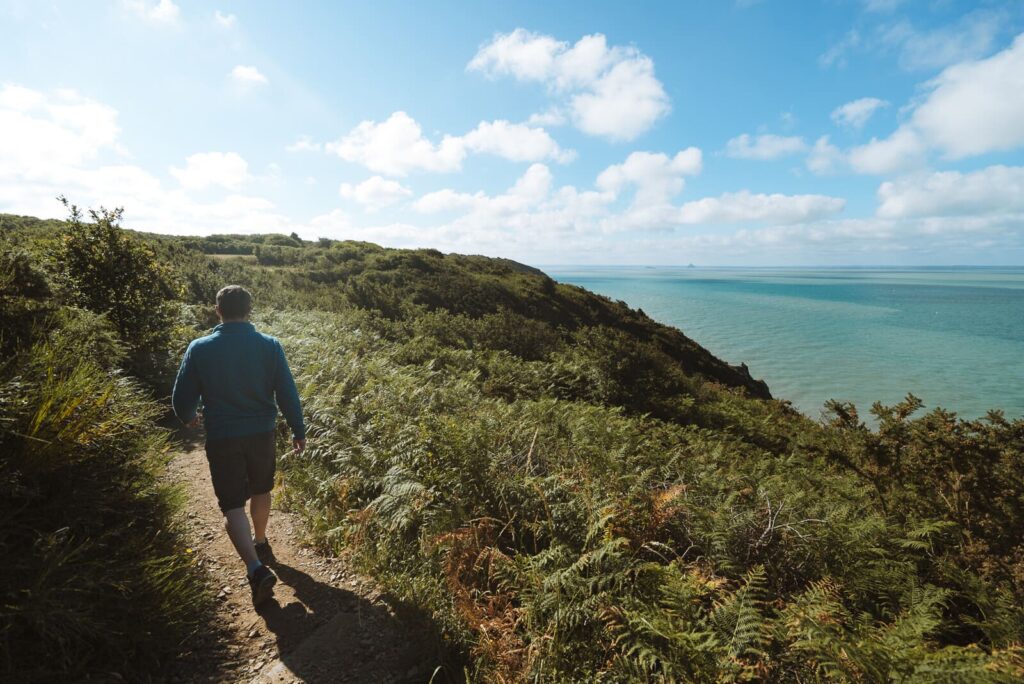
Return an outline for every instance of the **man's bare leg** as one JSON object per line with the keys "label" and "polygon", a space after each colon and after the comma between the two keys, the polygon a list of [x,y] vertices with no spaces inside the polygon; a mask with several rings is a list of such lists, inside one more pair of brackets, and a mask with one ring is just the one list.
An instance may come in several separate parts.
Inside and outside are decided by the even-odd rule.
{"label": "man's bare leg", "polygon": [[251,533],[249,520],[244,507],[240,507],[225,512],[225,528],[231,541],[240,557],[246,565],[249,572],[260,564],[257,555]]}
{"label": "man's bare leg", "polygon": [[261,494],[253,495],[250,501],[250,510],[254,531],[254,541],[261,543],[266,541],[266,531],[269,519],[271,507],[271,494],[269,492]]}

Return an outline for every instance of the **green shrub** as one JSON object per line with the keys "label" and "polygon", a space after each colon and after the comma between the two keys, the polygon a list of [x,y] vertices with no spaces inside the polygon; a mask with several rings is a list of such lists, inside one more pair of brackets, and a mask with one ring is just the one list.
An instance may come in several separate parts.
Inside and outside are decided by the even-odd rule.
{"label": "green shrub", "polygon": [[156,380],[166,369],[165,362],[178,305],[176,300],[181,293],[170,268],[158,260],[154,250],[118,226],[122,213],[121,209],[90,211],[91,223],[83,221],[79,210],[71,204],[67,227],[54,256],[54,266],[68,302],[88,310],[105,315],[130,353],[130,367],[136,374]]}
{"label": "green shrub", "polygon": [[51,289],[44,273],[26,252],[0,241],[0,320],[4,324],[0,328],[0,357],[9,358],[17,348],[34,334],[34,330],[55,310]]}

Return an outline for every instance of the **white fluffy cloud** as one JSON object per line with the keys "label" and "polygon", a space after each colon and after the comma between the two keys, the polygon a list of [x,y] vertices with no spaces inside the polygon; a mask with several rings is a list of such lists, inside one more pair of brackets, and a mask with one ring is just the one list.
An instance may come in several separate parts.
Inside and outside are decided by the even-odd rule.
{"label": "white fluffy cloud", "polygon": [[842,210],[845,204],[843,199],[818,195],[757,194],[743,191],[675,205],[671,199],[683,189],[685,176],[701,172],[702,156],[698,148],[688,148],[671,157],[660,153],[634,152],[620,164],[611,165],[596,178],[594,190],[581,191],[572,186],[554,187],[550,171],[545,165],[535,164],[505,193],[493,196],[482,192],[468,193],[446,189],[424,195],[414,202],[415,210],[423,214],[455,214],[456,218],[443,225],[450,235],[480,232],[498,243],[525,239],[550,240],[552,232],[559,234],[559,240],[585,236],[595,239],[615,233],[661,231],[697,224],[760,223],[789,224],[822,219]]}
{"label": "white fluffy cloud", "polygon": [[458,192],[448,188],[422,195],[413,205],[416,211],[426,214],[432,214],[469,209],[487,198],[483,193],[479,192],[474,194]]}
{"label": "white fluffy cloud", "polygon": [[862,128],[876,111],[887,106],[889,102],[873,97],[865,97],[847,103],[835,109],[831,114],[832,120],[838,125],[857,129]]}
{"label": "white fluffy cloud", "polygon": [[702,151],[695,147],[690,147],[678,152],[672,159],[663,153],[634,152],[629,155],[624,163],[610,166],[599,175],[596,182],[597,187],[602,191],[618,195],[625,186],[630,185],[635,187],[634,205],[648,206],[667,202],[684,188],[683,176],[700,174],[702,167]]}
{"label": "white fluffy cloud", "polygon": [[549,168],[542,164],[532,164],[508,191],[497,195],[489,195],[483,192],[467,193],[446,189],[426,194],[414,202],[414,208],[422,214],[459,213],[447,226],[451,231],[466,234],[478,231],[491,236],[503,235],[511,240],[513,232],[525,229],[529,235],[543,238],[545,232],[558,232],[571,229],[586,230],[594,229],[590,219],[604,212],[607,204],[613,199],[610,195],[593,192],[580,193],[569,185],[553,190],[553,178]]}
{"label": "white fluffy cloud", "polygon": [[669,111],[668,98],[661,84],[654,76],[653,62],[647,57],[622,61],[614,65],[608,72],[595,82],[591,90],[573,96],[571,102],[575,125],[585,133],[614,140],[632,140],[651,127],[655,121]]}
{"label": "white fluffy cloud", "polygon": [[951,158],[960,158],[995,151],[1009,150],[1024,145],[1024,33],[1016,38],[1011,46],[987,59],[967,62],[950,67],[929,83],[930,92],[913,114],[911,124],[932,145],[939,148]]}
{"label": "white fluffy cloud", "polygon": [[403,176],[413,170],[448,172],[459,170],[468,152],[493,154],[513,161],[537,161],[549,159],[565,163],[573,158],[573,152],[561,149],[544,129],[502,120],[482,122],[473,130],[462,136],[446,135],[436,144],[424,137],[421,126],[405,112],[398,111],[382,122],[364,121],[336,142],[326,144],[326,149],[345,160],[361,164],[373,171],[390,175]]}
{"label": "white fluffy cloud", "polygon": [[433,224],[429,231],[434,245],[442,245],[458,251],[489,252],[496,255],[533,252],[549,249],[554,240],[561,248],[575,235],[592,234],[600,229],[595,219],[604,215],[609,198],[595,192],[580,192],[571,186],[552,189],[552,175],[544,164],[533,164],[505,193],[490,195],[480,192],[469,194],[448,189],[424,195],[413,206],[422,214],[446,214],[451,216],[446,222]]}
{"label": "white fluffy cloud", "polygon": [[726,154],[731,157],[745,159],[768,160],[802,152],[808,148],[801,137],[766,134],[754,136],[745,133],[729,140],[726,145]]}
{"label": "white fluffy cloud", "polygon": [[97,157],[102,150],[115,149],[119,129],[116,112],[113,108],[85,97],[72,90],[59,90],[47,96],[40,92],[11,84],[0,87],[0,169],[28,177],[44,176],[52,167],[80,165]]}
{"label": "white fluffy cloud", "polygon": [[[195,201],[184,186],[167,188],[159,178],[142,168],[121,161],[125,155],[119,143],[118,113],[113,108],[67,89],[45,93],[13,85],[0,86],[0,211],[47,217],[62,216],[63,210],[53,198],[62,193],[81,206],[125,206],[129,225],[169,233],[288,231],[289,221],[276,211],[274,204],[265,198],[230,193],[209,201]],[[215,153],[190,156],[183,169],[175,169],[187,186],[237,187],[246,175],[244,161],[236,155]]]}
{"label": "white fluffy cloud", "polygon": [[[807,159],[807,166],[814,174],[830,173],[847,166],[857,173],[882,175],[924,168],[930,155],[937,153],[945,158],[954,160],[994,152],[1014,150],[1024,146],[1024,34],[1020,34],[1009,47],[986,59],[967,61],[948,67],[922,86],[922,95],[910,106],[908,119],[886,138],[872,138],[869,142],[842,152],[823,137],[818,140]],[[838,123],[846,123],[856,128],[879,108],[888,104],[873,98],[863,98],[846,104],[834,111],[831,117]]]}
{"label": "white fluffy cloud", "polygon": [[533,207],[547,198],[551,190],[552,176],[547,166],[538,163],[531,165],[509,190],[497,196],[489,196],[481,192],[472,194],[462,193],[447,189],[426,194],[414,203],[414,207],[418,212],[426,214],[465,210],[470,210],[476,214],[497,217]]}
{"label": "white fluffy cloud", "polygon": [[[922,245],[968,250],[980,243],[1020,248],[1020,168],[991,167],[982,173],[902,179],[880,189],[880,216],[872,219],[825,219],[842,209],[842,199],[814,195],[794,196],[738,192],[680,203],[674,200],[685,179],[701,172],[702,154],[692,147],[672,156],[640,151],[602,171],[591,190],[556,185],[549,167],[533,163],[509,189],[496,195],[445,190],[420,197],[413,205],[424,224],[356,222],[344,209],[330,210],[302,223],[284,216],[270,200],[229,189],[200,202],[176,182],[169,185],[136,165],[107,162],[106,157],[120,158],[116,110],[68,91],[44,93],[8,85],[0,90],[0,210],[54,217],[62,213],[53,196],[63,192],[83,206],[126,206],[128,226],[170,233],[297,231],[300,235],[372,240],[390,245],[439,247],[448,250],[551,259],[553,243],[581,261],[607,262],[609,252],[634,249],[632,259],[663,262],[683,253],[690,260],[730,258],[734,263],[790,259],[805,249],[816,258],[846,260],[866,249],[873,257],[888,250],[917,254]],[[207,153],[187,159],[178,171],[205,171],[185,182],[215,194],[229,177],[242,178],[241,167],[227,152],[215,157]],[[369,208],[410,197],[407,187],[380,177],[339,190],[348,198]],[[733,223],[744,226],[731,234],[702,233],[697,226]],[[219,172],[213,161],[228,162]],[[674,231],[651,236],[656,229]]]}
{"label": "white fluffy cloud", "polygon": [[520,27],[508,34],[496,34],[489,43],[483,44],[468,65],[467,69],[480,71],[492,76],[511,75],[520,80],[545,81],[553,77],[558,78],[556,66],[557,58],[568,50],[568,43],[557,40],[550,36],[532,33]]}
{"label": "white fluffy cloud", "polygon": [[326,149],[347,161],[361,164],[371,170],[392,175],[404,175],[415,169],[443,172],[453,171],[459,169],[465,155],[464,145],[457,137],[445,136],[436,146],[424,137],[420,125],[405,112],[398,111],[382,122],[364,121],[337,142],[326,144]]}
{"label": "white fluffy cloud", "polygon": [[171,0],[158,0],[158,2],[153,3],[146,0],[123,0],[123,6],[143,18],[154,23],[171,24],[176,24],[180,17],[180,8]]}
{"label": "white fluffy cloud", "polygon": [[806,160],[807,168],[813,173],[820,175],[835,173],[845,166],[846,158],[841,150],[830,142],[830,137],[826,135],[817,139]]}
{"label": "white fluffy cloud", "polygon": [[215,187],[237,190],[250,179],[247,162],[235,152],[207,152],[194,154],[188,157],[184,168],[171,167],[170,172],[185,189],[200,190]]}
{"label": "white fluffy cloud", "polygon": [[1020,34],[1010,47],[986,59],[966,62],[949,67],[926,84],[926,92],[913,109],[909,119],[887,138],[876,139],[850,150],[848,156],[851,168],[860,173],[883,174],[907,170],[923,165],[930,150],[936,150],[948,159],[958,159],[987,153],[1016,149],[1024,145],[1024,34]]}
{"label": "white fluffy cloud", "polygon": [[884,218],[905,218],[910,217],[982,215],[1024,212],[1024,167],[1010,167],[998,165],[968,173],[952,171],[910,176],[882,183],[877,192],[879,203],[877,215]]}
{"label": "white fluffy cloud", "polygon": [[819,220],[841,211],[845,205],[844,199],[820,195],[792,195],[751,193],[747,190],[734,193],[726,193],[718,197],[711,197],[684,203],[679,210],[679,222],[685,224],[766,222],[781,224],[790,224]]}
{"label": "white fluffy cloud", "polygon": [[491,77],[510,76],[523,81],[533,81],[545,84],[552,93],[564,100],[575,126],[585,133],[614,140],[631,140],[647,130],[670,110],[670,101],[660,81],[655,77],[653,61],[634,47],[609,46],[603,34],[586,35],[573,45],[546,35],[533,33],[519,28],[510,33],[498,35],[482,46],[467,66],[469,70],[479,71]]}
{"label": "white fluffy cloud", "polygon": [[245,65],[236,65],[230,73],[230,76],[236,84],[249,87],[267,84],[268,80],[266,76],[258,70],[255,66]]}
{"label": "white fluffy cloud", "polygon": [[574,152],[562,150],[546,131],[541,128],[537,128],[522,124],[515,124],[505,120],[497,120],[490,122],[480,122],[476,129],[462,136],[462,140],[467,150],[479,153],[489,153],[509,160],[522,162],[549,159],[564,163],[573,160]]}
{"label": "white fluffy cloud", "polygon": [[926,146],[914,129],[907,127],[902,127],[886,139],[872,138],[869,143],[852,148],[848,154],[848,162],[855,172],[867,174],[885,174],[922,166],[925,160]]}
{"label": "white fluffy cloud", "polygon": [[365,207],[371,212],[395,204],[412,195],[412,191],[393,180],[388,180],[378,176],[374,176],[358,184],[354,185],[347,183],[342,183],[339,189],[339,193],[341,197],[352,200]]}
{"label": "white fluffy cloud", "polygon": [[[373,225],[365,214],[414,199],[409,187],[385,177],[415,170],[458,170],[469,154],[493,154],[518,161],[565,161],[571,157],[537,124],[557,122],[557,110],[543,113],[552,119],[517,125],[503,120],[483,122],[462,136],[426,137],[416,122],[400,111],[383,122],[366,122],[330,147],[338,155],[343,142],[354,162],[380,166],[379,176],[337,188],[341,197],[353,203],[303,222],[284,216],[268,198],[242,194],[247,182],[258,187],[243,158],[230,152],[206,152],[183,159],[168,172],[178,182],[128,163],[120,144],[117,111],[71,91],[40,92],[10,85],[0,87],[0,210],[49,216],[62,213],[52,197],[63,192],[81,205],[126,205],[130,227],[176,233],[279,231],[379,241],[391,245],[426,246],[510,256],[539,255],[551,262],[554,246],[583,260],[606,261],[610,251],[652,241],[647,255],[665,255],[668,248],[702,250],[743,261],[797,253],[806,245],[811,253],[850,257],[868,247],[875,253],[936,245],[1020,244],[1024,168],[994,166],[976,172],[908,175],[879,186],[877,216],[870,219],[835,219],[846,203],[838,197],[755,193],[745,190],[703,198],[680,197],[689,178],[702,172],[702,151],[690,147],[674,155],[637,151],[603,170],[589,187],[558,186],[551,168],[534,162],[508,190],[494,194],[447,189],[425,195],[410,204],[420,224]],[[957,143],[989,149],[1012,149],[1016,123],[1003,110],[1014,105],[1016,90],[1006,90],[1018,73],[1010,65],[997,69],[999,56],[962,66],[982,69],[958,75],[953,66],[931,82],[896,134],[845,155],[823,135],[811,147],[800,138],[747,135],[741,150],[755,158],[769,158],[802,150],[809,152],[807,166],[819,174],[850,166],[867,173],[900,167],[908,150],[920,160],[934,149],[951,157],[960,153],[943,142],[942,131],[957,124],[956,117],[943,115],[930,129],[917,116],[929,107],[980,107],[984,121],[1000,123]],[[999,102],[973,103],[969,83],[985,78],[1005,95]],[[587,77],[589,60],[581,58],[579,68],[564,70],[565,89]],[[741,229],[729,235],[699,227],[734,223]],[[319,143],[302,136],[290,149],[320,149]],[[381,132],[378,127],[398,124],[394,130]]]}

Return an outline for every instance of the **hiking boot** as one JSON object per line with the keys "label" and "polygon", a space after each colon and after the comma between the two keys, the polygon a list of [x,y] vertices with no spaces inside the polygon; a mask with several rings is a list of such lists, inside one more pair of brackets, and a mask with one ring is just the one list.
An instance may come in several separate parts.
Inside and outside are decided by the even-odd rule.
{"label": "hiking boot", "polygon": [[276,575],[265,565],[260,565],[252,574],[249,578],[249,583],[252,590],[252,598],[254,606],[259,606],[267,600],[273,595],[273,588],[277,581]]}
{"label": "hiking boot", "polygon": [[264,565],[268,565],[276,560],[276,559],[268,539],[263,542],[254,542],[256,553],[258,558]]}

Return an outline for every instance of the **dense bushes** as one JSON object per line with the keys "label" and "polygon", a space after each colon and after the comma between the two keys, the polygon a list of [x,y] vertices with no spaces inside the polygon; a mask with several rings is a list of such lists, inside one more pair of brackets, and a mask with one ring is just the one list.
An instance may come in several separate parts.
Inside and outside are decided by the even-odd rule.
{"label": "dense bushes", "polygon": [[176,542],[172,494],[157,481],[166,446],[166,434],[155,425],[163,411],[136,382],[117,369],[132,351],[108,315],[71,306],[54,291],[42,269],[26,254],[0,242],[0,324],[3,352],[0,370],[0,679],[15,681],[76,681],[87,676],[119,676],[132,680],[149,678],[177,652],[182,639],[195,629],[206,604],[204,585]]}
{"label": "dense bushes", "polygon": [[[479,679],[513,681],[812,681],[820,678],[853,681],[1013,681],[1024,675],[1024,617],[1016,577],[989,569],[1014,564],[1021,542],[1009,539],[1023,522],[1016,508],[1023,422],[946,423],[940,412],[909,422],[909,407],[879,408],[883,427],[875,434],[860,426],[828,427],[685,377],[673,380],[649,371],[662,363],[653,351],[630,351],[617,333],[594,329],[547,360],[527,360],[477,344],[461,321],[427,315],[405,332],[375,317],[307,313],[271,316],[264,322],[285,340],[303,386],[313,446],[307,457],[286,462],[289,503],[303,512],[322,543],[351,551],[405,598],[427,606],[471,660]],[[999,478],[985,480],[997,493],[973,489],[969,495],[1000,511],[1000,530],[975,531],[942,503],[945,463],[975,452]],[[625,413],[614,401],[637,402],[644,387],[650,398],[684,395],[707,416],[735,423],[724,429]],[[877,453],[881,444],[902,455],[906,481],[875,479],[864,454]],[[574,397],[543,379],[563,376],[566,352],[586,379]],[[525,383],[514,391],[491,392],[495,364]],[[949,431],[968,441],[948,444]]]}
{"label": "dense bushes", "polygon": [[127,364],[130,371],[159,385],[172,369],[167,362],[181,292],[169,265],[160,262],[151,248],[118,226],[122,214],[121,209],[90,211],[91,222],[84,221],[77,207],[71,205],[67,228],[61,236],[52,261],[52,268],[64,299],[70,304],[105,315],[128,350]]}

